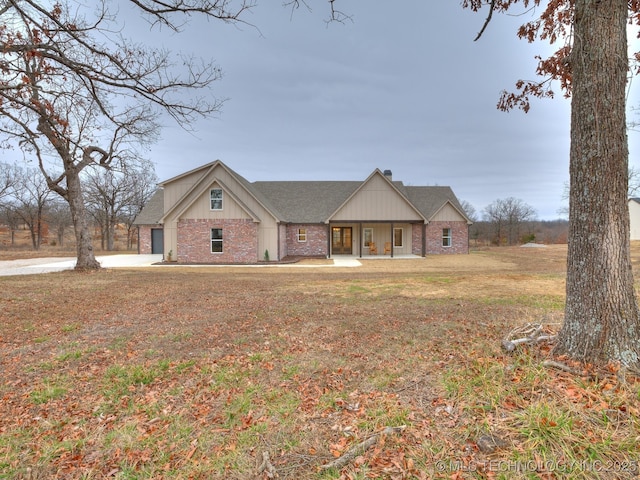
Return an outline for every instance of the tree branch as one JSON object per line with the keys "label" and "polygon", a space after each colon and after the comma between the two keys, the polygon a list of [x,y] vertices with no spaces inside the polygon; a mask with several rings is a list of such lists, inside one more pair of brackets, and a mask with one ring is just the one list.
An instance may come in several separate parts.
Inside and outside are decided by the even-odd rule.
{"label": "tree branch", "polygon": [[373,435],[367,439],[356,445],[351,448],[341,456],[333,461],[321,466],[323,470],[335,468],[340,469],[349,463],[354,459],[363,453],[369,448],[377,443],[380,437],[393,434],[400,433],[407,427],[403,426],[400,426],[398,427],[386,427],[383,431]]}
{"label": "tree branch", "polygon": [[492,18],[492,17],[496,2],[496,0],[491,0],[489,11],[489,12],[482,27],[480,31],[477,35],[474,40],[475,41],[479,40],[483,34]]}

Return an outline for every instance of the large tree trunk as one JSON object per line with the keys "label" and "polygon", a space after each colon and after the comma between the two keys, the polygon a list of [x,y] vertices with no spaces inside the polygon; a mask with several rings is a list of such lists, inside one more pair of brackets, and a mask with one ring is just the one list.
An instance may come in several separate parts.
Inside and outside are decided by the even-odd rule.
{"label": "large tree trunk", "polygon": [[629,221],[627,201],[628,166],[628,147],[626,133],[625,93],[628,70],[626,28],[628,0],[575,0],[574,46],[571,55],[572,83],[571,143],[570,158],[570,218],[567,275],[567,294],[564,324],[560,332],[556,352],[578,360],[597,363],[616,361],[629,366],[638,366],[640,346],[640,326],[630,258]]}
{"label": "large tree trunk", "polygon": [[92,237],[90,229],[82,191],[79,176],[75,169],[68,169],[66,177],[67,187],[67,201],[69,203],[76,241],[77,255],[76,270],[84,270],[97,269],[101,268],[100,264],[95,258],[93,250]]}

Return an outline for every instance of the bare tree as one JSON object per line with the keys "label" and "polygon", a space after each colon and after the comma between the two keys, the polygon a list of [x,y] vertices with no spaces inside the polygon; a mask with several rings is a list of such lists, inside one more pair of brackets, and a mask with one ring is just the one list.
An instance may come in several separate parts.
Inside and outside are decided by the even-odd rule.
{"label": "bare tree", "polygon": [[61,247],[63,247],[65,242],[65,231],[72,225],[71,214],[68,203],[59,197],[53,197],[50,202],[47,209],[46,216],[49,226],[50,231],[54,231],[55,232],[57,244]]}
{"label": "bare tree", "polygon": [[127,248],[132,249],[133,227],[133,223],[143,208],[157,189],[159,180],[155,172],[153,164],[149,162],[143,162],[137,169],[128,171],[127,175],[129,179],[130,188],[128,200],[123,206],[120,212],[120,221],[126,226],[127,232]]}
{"label": "bare tree", "polygon": [[499,245],[505,244],[512,245],[520,243],[522,239],[522,231],[526,225],[530,225],[537,215],[535,209],[521,200],[513,197],[503,199],[498,199],[483,209],[483,219],[492,226],[494,234],[494,238],[493,242]]}
{"label": "bare tree", "polygon": [[640,190],[640,171],[630,165],[628,176],[628,188],[627,193],[628,197],[635,197]]}
{"label": "bare tree", "polygon": [[4,224],[9,227],[11,236],[10,245],[13,246],[15,245],[15,232],[23,225],[20,217],[17,213],[15,204],[11,202],[3,202],[0,206],[0,222]]}
{"label": "bare tree", "polygon": [[15,170],[14,166],[9,164],[0,162],[0,202],[4,197],[8,196],[11,191],[12,190],[16,180]]}
{"label": "bare tree", "polygon": [[[90,165],[108,168],[125,152],[130,153],[136,145],[154,140],[158,130],[157,116],[165,112],[186,128],[195,120],[219,110],[220,102],[205,95],[206,90],[221,76],[215,65],[189,58],[173,57],[169,52],[129,41],[122,35],[118,17],[110,11],[106,0],[90,6],[71,0],[54,4],[32,0],[0,3],[0,43],[2,74],[0,81],[0,132],[6,146],[19,145],[26,155],[37,159],[39,168],[49,187],[69,203],[77,248],[77,269],[100,268],[93,252],[91,233],[81,185],[81,172]],[[183,0],[176,2],[149,0],[129,0],[154,24],[159,24],[177,31],[182,27],[180,16],[196,13],[229,22],[237,21],[241,13],[252,5],[246,0]],[[184,91],[194,92],[185,99]]]}
{"label": "bare tree", "polygon": [[471,203],[463,199],[460,203],[467,217],[473,222],[477,221],[478,219],[477,213],[476,210]]}
{"label": "bare tree", "polygon": [[[146,202],[156,187],[157,179],[153,166],[149,161],[137,162],[131,161],[125,163],[120,170],[116,167],[107,170],[101,169],[89,169],[84,184],[89,210],[101,229],[102,247],[109,251],[114,250],[116,226],[119,222],[127,223],[128,231],[140,208],[141,202]],[[135,212],[132,219],[131,213]]]}
{"label": "bare tree", "polygon": [[51,192],[44,179],[36,169],[31,169],[15,168],[15,182],[11,192],[11,197],[13,200],[13,212],[29,229],[33,249],[38,250],[42,244],[44,225],[43,223],[45,210]]}

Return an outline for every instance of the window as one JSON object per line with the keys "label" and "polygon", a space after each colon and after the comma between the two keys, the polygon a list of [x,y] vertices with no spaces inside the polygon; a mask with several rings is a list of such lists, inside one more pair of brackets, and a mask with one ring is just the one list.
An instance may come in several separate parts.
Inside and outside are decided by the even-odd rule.
{"label": "window", "polygon": [[401,228],[394,228],[393,236],[394,240],[394,247],[403,247],[403,229]]}
{"label": "window", "polygon": [[373,229],[371,228],[364,228],[363,233],[363,246],[365,247],[369,247],[371,242],[373,241]]}
{"label": "window", "polygon": [[211,253],[223,253],[223,230],[220,228],[211,229]]}
{"label": "window", "polygon": [[297,236],[298,242],[306,242],[307,240],[307,233],[305,228],[299,228],[298,231]]}
{"label": "window", "polygon": [[223,192],[221,188],[214,188],[210,190],[211,204],[211,210],[223,210]]}
{"label": "window", "polygon": [[450,228],[443,228],[442,235],[442,246],[445,247],[451,247],[452,243],[451,230]]}

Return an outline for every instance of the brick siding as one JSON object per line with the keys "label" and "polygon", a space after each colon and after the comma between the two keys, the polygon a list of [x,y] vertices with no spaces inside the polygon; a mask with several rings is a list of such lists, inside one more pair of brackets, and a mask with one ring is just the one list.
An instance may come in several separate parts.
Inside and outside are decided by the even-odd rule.
{"label": "brick siding", "polygon": [[[327,247],[327,227],[324,225],[311,225],[294,224],[287,225],[286,234],[286,256],[328,256]],[[307,237],[306,242],[298,242],[298,230],[301,228],[306,229]]]}
{"label": "brick siding", "polygon": [[152,238],[151,231],[152,227],[145,225],[140,225],[138,228],[138,237],[139,241],[138,248],[138,254],[152,254],[152,244],[151,240]]}
{"label": "brick siding", "polygon": [[423,241],[422,243],[423,231],[423,224],[412,224],[411,229],[412,238],[411,241],[412,249],[411,253],[415,255],[423,255],[422,249]]}
{"label": "brick siding", "polygon": [[[257,224],[250,220],[238,219],[210,220],[202,219],[182,219],[178,221],[177,238],[177,259],[179,263],[203,263],[212,264],[216,263],[231,264],[254,263],[258,261],[258,229]],[[223,253],[211,253],[211,232],[212,228],[221,228],[223,232]]]}
{"label": "brick siding", "polygon": [[[465,254],[469,253],[468,240],[468,225],[464,222],[435,221],[428,224],[426,230],[426,254]],[[451,228],[452,246],[446,247],[442,247],[442,234],[444,228]]]}

